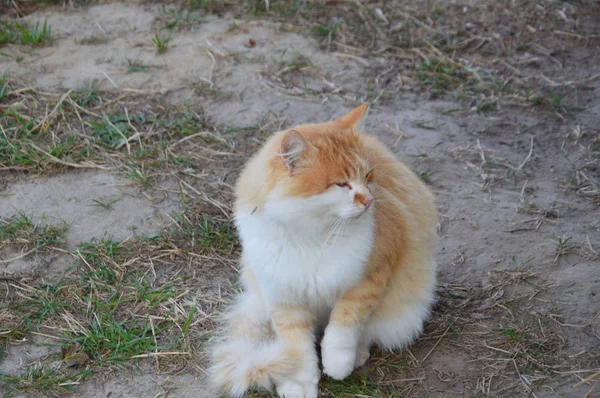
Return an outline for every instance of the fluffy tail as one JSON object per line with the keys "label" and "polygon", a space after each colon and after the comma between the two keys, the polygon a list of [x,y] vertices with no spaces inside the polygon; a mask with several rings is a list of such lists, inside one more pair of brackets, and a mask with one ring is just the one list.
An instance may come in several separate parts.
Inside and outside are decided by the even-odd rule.
{"label": "fluffy tail", "polygon": [[259,387],[273,391],[274,383],[294,373],[299,363],[299,356],[294,350],[286,349],[280,339],[260,342],[244,339],[229,339],[218,343],[213,347],[211,372],[212,380],[216,387],[227,392],[233,397],[241,397],[248,389]]}
{"label": "fluffy tail", "polygon": [[215,387],[235,397],[241,397],[249,388],[258,387],[272,390],[274,383],[294,373],[299,363],[300,354],[297,350],[286,347],[273,331],[269,313],[254,295],[244,292],[229,309],[222,319],[223,325],[218,338],[211,348],[211,379]]}

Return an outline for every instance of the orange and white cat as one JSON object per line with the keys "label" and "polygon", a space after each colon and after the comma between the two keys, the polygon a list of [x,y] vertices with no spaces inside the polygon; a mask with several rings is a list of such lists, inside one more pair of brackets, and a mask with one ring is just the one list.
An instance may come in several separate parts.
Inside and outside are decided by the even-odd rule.
{"label": "orange and white cat", "polygon": [[370,349],[374,344],[389,350],[406,346],[421,332],[433,301],[436,282],[436,266],[434,251],[437,232],[437,213],[432,194],[419,178],[397,159],[376,137],[356,131],[368,107],[364,104],[337,120],[321,124],[302,125],[274,134],[247,164],[240,177],[236,189],[235,220],[242,243],[241,274],[244,289],[228,312],[222,333],[212,350],[212,377],[215,384],[234,396],[241,396],[251,387],[276,388],[279,396],[289,398],[317,398],[320,372],[315,342],[321,336],[320,346],[324,374],[342,380],[367,361]]}

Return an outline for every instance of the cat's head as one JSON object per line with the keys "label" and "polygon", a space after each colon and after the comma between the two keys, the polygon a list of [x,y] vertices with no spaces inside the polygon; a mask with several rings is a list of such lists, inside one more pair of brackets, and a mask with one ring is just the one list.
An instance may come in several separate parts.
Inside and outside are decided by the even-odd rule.
{"label": "cat's head", "polygon": [[351,219],[360,217],[371,209],[374,203],[373,191],[375,180],[375,172],[367,159],[360,135],[356,131],[368,108],[368,104],[364,104],[337,120],[322,124],[302,125],[280,133],[276,143],[278,152],[269,162],[270,171],[269,175],[271,190],[268,196],[267,206],[271,212],[278,213],[282,216],[313,216],[325,219]]}

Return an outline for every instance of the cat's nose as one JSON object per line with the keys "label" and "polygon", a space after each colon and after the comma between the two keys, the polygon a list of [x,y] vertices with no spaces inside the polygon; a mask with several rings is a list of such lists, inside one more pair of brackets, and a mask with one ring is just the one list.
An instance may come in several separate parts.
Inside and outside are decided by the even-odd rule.
{"label": "cat's nose", "polygon": [[355,196],[355,202],[357,206],[359,202],[361,204],[365,207],[365,210],[369,208],[372,203],[374,198],[373,198],[372,194],[368,193],[365,194],[361,193],[357,193]]}

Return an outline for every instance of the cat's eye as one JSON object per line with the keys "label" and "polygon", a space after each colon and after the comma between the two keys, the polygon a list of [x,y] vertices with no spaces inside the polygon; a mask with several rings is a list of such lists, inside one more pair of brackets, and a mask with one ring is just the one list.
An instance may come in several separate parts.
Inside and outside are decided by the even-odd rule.
{"label": "cat's eye", "polygon": [[336,183],[336,185],[343,188],[347,188],[349,189],[351,188],[349,184],[346,182],[339,182],[341,183]]}
{"label": "cat's eye", "polygon": [[370,180],[372,176],[373,172],[372,174],[372,171],[369,171],[366,175],[366,177],[365,175],[366,180]]}

